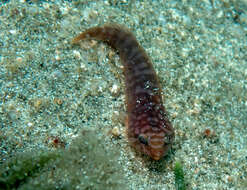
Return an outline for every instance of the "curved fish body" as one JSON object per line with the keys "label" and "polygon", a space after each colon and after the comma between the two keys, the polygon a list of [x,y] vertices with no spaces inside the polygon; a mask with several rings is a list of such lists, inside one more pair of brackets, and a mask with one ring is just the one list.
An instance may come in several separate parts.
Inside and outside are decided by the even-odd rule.
{"label": "curved fish body", "polygon": [[90,28],[73,39],[72,43],[77,43],[81,40],[88,39],[93,39],[100,40],[108,44],[119,52],[120,58],[124,68],[125,84],[127,111],[127,133],[129,141],[135,149],[149,156],[155,160],[160,160],[165,155],[170,148],[175,135],[174,134],[174,129],[169,121],[165,110],[162,103],[161,90],[155,71],[149,58],[144,49],[140,45],[133,34],[127,29],[122,26],[111,24]]}

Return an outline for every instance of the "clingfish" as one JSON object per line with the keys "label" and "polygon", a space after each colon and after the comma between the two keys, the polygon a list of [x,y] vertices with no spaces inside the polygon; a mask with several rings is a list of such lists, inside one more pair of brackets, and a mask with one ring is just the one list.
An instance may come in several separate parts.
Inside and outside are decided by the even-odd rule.
{"label": "clingfish", "polygon": [[167,114],[163,106],[161,94],[161,88],[150,59],[145,51],[138,42],[134,35],[125,27],[114,24],[106,24],[108,25],[99,26],[90,28],[80,34],[73,39],[72,43],[77,44],[80,40],[93,39],[103,41],[118,51],[124,69],[127,112],[127,134],[129,142],[136,150],[149,156],[154,160],[159,160],[164,156],[165,156],[170,148],[175,135],[174,130],[168,119]]}

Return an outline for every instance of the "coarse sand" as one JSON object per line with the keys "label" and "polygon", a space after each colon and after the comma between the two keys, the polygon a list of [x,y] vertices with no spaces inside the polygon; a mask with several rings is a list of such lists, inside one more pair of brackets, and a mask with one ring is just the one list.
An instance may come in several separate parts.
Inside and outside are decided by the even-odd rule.
{"label": "coarse sand", "polygon": [[[186,189],[198,190],[203,189],[247,189],[247,36],[247,0],[241,0],[128,0],[69,0],[42,0],[10,0],[0,2],[0,188],[15,189],[92,189],[170,190],[179,189],[173,168],[178,162],[183,170]],[[87,28],[112,22],[122,24],[131,29],[152,60],[161,84],[164,105],[175,130],[176,136],[172,149],[166,157],[158,162],[152,161],[144,156],[138,155],[130,148],[125,135],[125,118],[126,114],[123,73],[118,54],[104,43],[93,41],[86,41],[77,46],[71,45],[71,39]]]}

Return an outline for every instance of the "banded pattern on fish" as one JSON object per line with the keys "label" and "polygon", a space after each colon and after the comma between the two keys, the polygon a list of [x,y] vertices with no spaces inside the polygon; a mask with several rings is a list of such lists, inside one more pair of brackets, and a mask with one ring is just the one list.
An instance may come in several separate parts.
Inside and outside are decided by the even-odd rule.
{"label": "banded pattern on fish", "polygon": [[167,152],[170,148],[175,135],[173,127],[169,121],[162,102],[161,91],[160,85],[150,59],[145,51],[138,42],[133,34],[125,27],[114,24],[107,24],[107,25],[90,28],[83,32],[73,39],[72,43],[77,44],[80,40],[89,39],[93,39],[100,40],[108,44],[119,52],[120,58],[124,68],[124,72],[126,87],[127,121],[127,132],[128,138],[132,146],[139,151],[150,156],[152,159],[157,160],[161,159]]}

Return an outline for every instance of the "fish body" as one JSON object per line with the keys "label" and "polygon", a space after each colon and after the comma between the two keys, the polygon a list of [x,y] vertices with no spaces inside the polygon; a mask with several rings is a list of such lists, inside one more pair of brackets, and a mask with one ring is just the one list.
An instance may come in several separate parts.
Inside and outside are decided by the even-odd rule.
{"label": "fish body", "polygon": [[173,127],[169,121],[163,105],[160,85],[150,59],[145,51],[138,42],[133,33],[126,28],[115,24],[107,24],[107,25],[90,28],[83,32],[73,39],[72,43],[77,43],[81,40],[88,39],[94,39],[102,41],[108,44],[119,52],[121,62],[124,67],[125,84],[127,111],[127,135],[130,143],[135,149],[149,156],[155,160],[160,160],[165,155],[170,148],[175,135]]}

